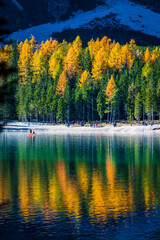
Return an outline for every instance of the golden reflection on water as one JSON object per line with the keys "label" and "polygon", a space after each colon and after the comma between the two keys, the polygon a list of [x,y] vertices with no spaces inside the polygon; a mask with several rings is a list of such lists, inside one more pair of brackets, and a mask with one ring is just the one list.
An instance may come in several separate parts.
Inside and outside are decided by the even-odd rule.
{"label": "golden reflection on water", "polygon": [[31,204],[32,206],[31,199],[32,199],[30,195],[29,189],[29,185],[27,173],[25,170],[25,167],[24,167],[22,162],[20,161],[19,173],[18,180],[18,188],[19,202],[19,206],[25,220],[27,221],[30,214],[31,209],[32,211]]}
{"label": "golden reflection on water", "polygon": [[89,170],[87,164],[84,164],[80,163],[78,167],[78,181],[80,188],[81,191],[85,198],[86,199],[88,195],[89,187]]}
{"label": "golden reflection on water", "polygon": [[64,162],[58,162],[57,167],[57,175],[60,188],[61,196],[61,200],[63,203],[64,207],[68,208],[67,209],[68,215],[75,216],[75,217],[79,216],[80,206],[80,196],[78,192],[77,182],[76,181],[72,176],[68,177],[67,174],[66,167]]}
{"label": "golden reflection on water", "polygon": [[10,202],[11,201],[10,186],[10,181],[9,183],[8,179],[4,178],[5,179],[0,180],[0,206],[4,204],[6,204]]}
{"label": "golden reflection on water", "polygon": [[[141,155],[136,152],[138,148],[138,143],[134,147],[136,161],[133,165],[130,161],[128,163],[121,166],[116,162],[114,153],[108,148],[105,154],[103,161],[95,164],[82,161],[80,159],[76,162],[74,172],[71,168],[68,161],[64,160],[61,152],[61,157],[54,161],[20,160],[17,161],[18,170],[17,179],[17,186],[18,202],[21,214],[26,222],[30,221],[31,217],[33,220],[37,213],[44,217],[46,221],[55,218],[58,213],[66,214],[68,217],[80,219],[81,218],[83,209],[85,208],[90,218],[97,222],[100,221],[106,221],[110,218],[117,218],[135,209],[138,203],[139,193],[141,194],[142,198],[141,200],[144,204],[146,211],[151,208],[155,207],[158,200],[160,177],[160,170],[159,166],[153,167],[155,166],[149,164],[149,160],[150,152],[147,150],[144,151],[145,159],[148,162],[142,166],[139,163]],[[11,180],[11,170],[3,169],[2,161],[0,161],[0,206],[7,201],[12,201],[15,189]],[[133,145],[131,141],[128,143],[131,149]],[[155,179],[155,173],[156,175],[156,182]]]}
{"label": "golden reflection on water", "polygon": [[[3,211],[3,206],[8,206],[10,205],[12,201],[11,194],[11,181],[10,176],[9,172],[10,174],[10,169],[8,169],[4,168],[1,161],[0,160],[0,214],[1,212],[2,209]],[[1,214],[0,215],[0,219],[2,217]],[[5,176],[9,175],[8,176],[8,177]]]}
{"label": "golden reflection on water", "polygon": [[[51,216],[53,217],[58,211],[65,212],[69,217],[80,218],[82,207],[82,201],[87,207],[89,216],[96,221],[105,221],[110,217],[116,218],[123,214],[133,210],[134,206],[134,202],[133,185],[131,181],[127,183],[123,180],[119,178],[116,178],[116,171],[115,164],[110,156],[106,162],[106,172],[105,176],[99,169],[94,168],[93,172],[89,173],[87,164],[83,163],[79,163],[77,166],[77,175],[68,174],[66,163],[62,160],[58,162],[49,174],[48,183],[44,183],[44,177],[40,171],[38,165],[35,165],[30,172],[25,167],[25,165],[22,161],[19,166],[18,185],[19,205],[25,221],[28,221],[29,217],[34,215],[38,208],[41,212],[47,221]],[[151,205],[155,205],[155,194],[148,178],[148,169],[146,167],[144,174],[143,181],[144,201],[147,210]],[[9,190],[8,183],[3,182],[3,187],[0,188],[0,203],[10,195]],[[2,186],[2,182],[0,182],[0,186]]]}

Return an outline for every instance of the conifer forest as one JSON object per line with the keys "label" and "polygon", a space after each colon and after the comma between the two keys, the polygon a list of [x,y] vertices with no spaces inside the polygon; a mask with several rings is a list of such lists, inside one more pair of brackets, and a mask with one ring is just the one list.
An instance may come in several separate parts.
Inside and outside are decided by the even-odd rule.
{"label": "conifer forest", "polygon": [[18,119],[22,121],[33,121],[40,122],[63,123],[73,121],[107,121],[111,122],[121,120],[126,120],[130,121],[137,120],[149,120],[151,121],[160,119],[160,47],[156,46],[150,47],[138,47],[133,39],[124,45],[118,43],[105,36],[102,39],[90,40],[87,46],[83,47],[83,43],[78,35],[72,43],[69,43],[64,40],[60,43],[56,40],[51,39],[41,43],[37,43],[33,35],[29,40],[27,39],[23,42],[16,41],[0,49],[0,62],[6,63],[8,68],[18,69],[6,76],[0,77],[0,85],[6,84],[6,93],[4,97],[0,91],[1,96],[0,109],[0,117],[7,119]]}

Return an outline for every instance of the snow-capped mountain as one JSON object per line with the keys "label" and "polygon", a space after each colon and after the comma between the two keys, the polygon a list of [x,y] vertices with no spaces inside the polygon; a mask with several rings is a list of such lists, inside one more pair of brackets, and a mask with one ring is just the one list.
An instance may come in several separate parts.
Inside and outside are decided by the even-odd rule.
{"label": "snow-capped mountain", "polygon": [[[44,0],[50,3],[50,12],[55,13],[55,9],[60,9],[61,15],[57,11],[55,23],[48,20],[48,23],[42,24],[22,30],[17,31],[9,36],[13,39],[19,39],[20,41],[30,37],[32,33],[39,42],[44,41],[52,36],[58,39],[65,38],[70,41],[78,34],[87,41],[93,37],[101,37],[106,35],[122,43],[128,41],[132,38],[135,38],[138,44],[144,45],[153,44],[160,45],[160,17],[159,4],[156,5],[149,0],[116,0],[94,1],[93,0],[91,6],[88,1],[87,8],[82,0],[80,6],[75,8],[71,0],[56,1],[48,0]],[[12,0],[12,3],[22,12],[25,10],[21,2],[22,0]],[[64,21],[62,17],[65,13],[69,13]],[[54,5],[53,2],[57,4],[60,5]],[[59,6],[59,8],[55,8],[55,6]],[[68,10],[72,5],[72,9]],[[38,0],[38,1],[40,5],[40,0]],[[77,1],[77,3],[81,1]]]}

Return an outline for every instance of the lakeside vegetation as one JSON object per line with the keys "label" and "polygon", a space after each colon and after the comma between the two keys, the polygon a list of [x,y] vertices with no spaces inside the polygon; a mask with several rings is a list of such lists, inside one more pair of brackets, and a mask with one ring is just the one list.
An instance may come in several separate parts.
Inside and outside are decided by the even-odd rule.
{"label": "lakeside vegetation", "polygon": [[[51,39],[41,43],[37,43],[33,35],[30,40],[26,39],[25,42],[16,42],[12,45],[6,45],[4,49],[0,48],[0,62],[7,64],[9,68],[16,68],[19,70],[5,77],[1,77],[1,87],[6,83],[18,82],[13,85],[7,84],[5,99],[0,107],[0,117],[4,119],[14,118],[18,118],[23,121],[47,121],[54,122],[85,121],[106,120],[110,121],[121,120],[149,120],[160,119],[160,47],[145,48],[137,46],[134,39],[122,46],[118,43],[105,36],[101,40],[99,39],[89,41],[87,47],[83,48],[81,39],[78,35],[72,43],[69,43],[64,40],[61,44],[56,40]],[[2,98],[3,93],[0,89]]]}

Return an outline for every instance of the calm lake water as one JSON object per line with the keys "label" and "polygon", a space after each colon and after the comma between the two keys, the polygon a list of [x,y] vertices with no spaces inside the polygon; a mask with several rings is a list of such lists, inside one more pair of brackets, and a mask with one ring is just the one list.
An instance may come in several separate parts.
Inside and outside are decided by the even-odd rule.
{"label": "calm lake water", "polygon": [[26,132],[0,132],[0,240],[7,239],[11,240],[28,239],[72,239],[118,239],[160,239],[160,135],[150,136],[132,136],[126,137],[120,136],[88,135],[52,135],[39,132],[34,139],[28,137]]}

